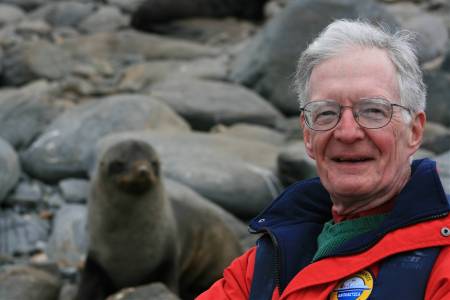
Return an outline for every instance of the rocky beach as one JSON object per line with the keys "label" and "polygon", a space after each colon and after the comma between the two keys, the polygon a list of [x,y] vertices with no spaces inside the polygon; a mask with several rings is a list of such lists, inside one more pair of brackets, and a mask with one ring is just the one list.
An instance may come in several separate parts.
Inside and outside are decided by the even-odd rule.
{"label": "rocky beach", "polygon": [[[289,184],[316,175],[314,162],[305,153],[299,122],[299,107],[292,86],[298,56],[318,32],[334,19],[359,18],[415,32],[419,58],[427,87],[427,122],[423,144],[414,158],[428,157],[436,160],[445,191],[450,194],[450,4],[447,0],[396,1],[392,0],[118,0],[91,1],[32,0],[0,0],[0,300],[72,300],[87,252],[86,217],[91,178],[98,155],[111,141],[137,139],[149,143],[159,155],[167,195],[175,201],[195,202],[197,206],[216,211],[239,239],[243,249],[250,248],[256,238],[247,232],[246,223],[260,212]],[[160,282],[123,290],[107,299],[181,299]]]}

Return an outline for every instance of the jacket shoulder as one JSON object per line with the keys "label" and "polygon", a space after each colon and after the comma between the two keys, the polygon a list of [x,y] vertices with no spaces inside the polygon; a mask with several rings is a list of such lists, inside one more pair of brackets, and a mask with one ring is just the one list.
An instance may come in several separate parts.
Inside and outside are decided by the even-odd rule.
{"label": "jacket shoulder", "polygon": [[253,247],[237,258],[224,270],[223,277],[214,283],[211,287],[196,298],[196,300],[241,300],[248,299],[250,291],[253,274],[255,259],[256,247]]}

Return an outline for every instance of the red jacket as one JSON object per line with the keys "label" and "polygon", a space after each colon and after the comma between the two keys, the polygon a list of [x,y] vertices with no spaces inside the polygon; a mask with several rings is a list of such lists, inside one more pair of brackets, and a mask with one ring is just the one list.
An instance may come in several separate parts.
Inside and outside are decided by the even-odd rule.
{"label": "red jacket", "polygon": [[[339,286],[342,287],[346,280],[353,277],[359,273],[369,277],[367,285],[373,284],[378,275],[380,264],[387,258],[395,254],[408,251],[438,246],[442,247],[430,273],[426,286],[424,300],[450,300],[450,220],[448,204],[445,195],[435,172],[435,165],[426,161],[415,162],[413,182],[405,187],[404,195],[400,194],[391,217],[387,222],[392,229],[380,237],[374,245],[365,250],[348,255],[339,255],[328,257],[302,267],[293,277],[288,279],[280,294],[278,285],[272,295],[272,299],[289,300],[300,299],[304,300],[337,299],[333,294]],[[249,298],[255,265],[256,246],[238,258],[225,270],[223,278],[215,283],[210,289],[199,296],[198,300],[212,299],[216,300],[227,299],[239,300]],[[291,227],[299,227],[304,221],[296,223],[288,218],[289,212],[282,206],[285,212],[281,223],[278,219],[264,228],[272,228],[276,238],[278,228]],[[277,211],[276,204],[272,204],[267,210],[254,221],[257,223],[271,222],[265,219],[278,215],[282,210]],[[290,261],[282,255],[280,259],[282,268],[289,268]],[[421,205],[431,212],[423,212],[415,213],[415,217],[411,217]],[[278,234],[278,242],[283,243],[282,234]],[[299,213],[293,207],[292,214]],[[417,181],[425,184],[419,186]],[[426,191],[421,193],[425,185]],[[313,198],[318,198],[316,193]],[[357,299],[367,299],[363,297]]]}

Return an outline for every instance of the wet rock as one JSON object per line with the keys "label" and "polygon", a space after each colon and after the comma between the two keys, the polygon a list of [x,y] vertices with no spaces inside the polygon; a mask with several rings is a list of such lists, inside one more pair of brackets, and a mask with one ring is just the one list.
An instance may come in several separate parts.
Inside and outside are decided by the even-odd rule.
{"label": "wet rock", "polygon": [[128,18],[120,12],[118,8],[111,6],[106,6],[98,9],[97,11],[86,18],[79,25],[79,27],[82,32],[86,32],[90,33],[95,32],[113,32],[117,30],[125,27],[129,22]]}
{"label": "wet rock", "polygon": [[43,78],[56,80],[69,74],[72,68],[72,61],[70,56],[62,49],[58,46],[43,40],[36,40],[34,41],[26,41],[6,49],[4,55],[4,68],[2,82],[3,84],[16,86],[24,84],[36,79]]}
{"label": "wet rock", "polygon": [[443,72],[437,71],[431,72],[426,72],[424,78],[425,83],[427,86],[427,106],[426,110],[427,116],[427,120],[435,122],[440,123],[445,126],[450,127],[450,102],[448,96],[450,93],[450,73]]}
{"label": "wet rock", "polygon": [[256,25],[248,21],[235,19],[231,18],[223,19],[197,18],[191,18],[193,19],[178,20],[158,26],[153,27],[153,31],[166,36],[170,36],[176,38],[180,38],[210,45],[233,45],[244,41],[257,31]]}
{"label": "wet rock", "polygon": [[450,149],[450,129],[441,125],[437,123],[431,122],[427,122],[425,128],[424,134],[424,138],[421,147],[422,147],[437,154],[440,154]]}
{"label": "wet rock", "polygon": [[413,159],[419,159],[428,158],[432,159],[434,158],[436,154],[433,152],[429,150],[423,148],[419,148],[412,156]]}
{"label": "wet rock", "polygon": [[81,3],[78,1],[61,1],[59,2],[51,2],[44,5],[30,14],[30,18],[35,19],[43,19],[51,25],[55,27],[75,27],[80,24],[82,20],[86,18],[90,15],[94,13],[95,8],[94,3]]}
{"label": "wet rock", "polygon": [[395,24],[393,18],[378,4],[374,1],[367,1],[349,0],[345,1],[327,0],[312,1],[304,0],[290,1],[288,6],[278,14],[249,42],[247,47],[239,53],[232,66],[230,78],[234,81],[250,87],[256,91],[287,115],[298,114],[298,105],[295,93],[291,87],[290,79],[295,72],[296,63],[300,54],[317,34],[334,19],[345,18],[360,18],[384,22],[388,24]]}
{"label": "wet rock", "polygon": [[62,195],[66,202],[73,203],[86,203],[88,195],[89,187],[89,180],[79,179],[74,178],[72,179],[65,179],[60,181],[58,185],[62,192]]}
{"label": "wet rock", "polygon": [[20,150],[28,147],[31,143],[51,122],[61,111],[61,107],[52,104],[47,93],[43,91],[37,86],[34,88],[30,86],[17,90],[9,90],[0,92],[0,136],[11,144],[15,148]]}
{"label": "wet rock", "polygon": [[148,96],[140,95],[122,94],[89,101],[67,111],[52,122],[45,132],[22,154],[22,161],[24,168],[31,175],[44,181],[54,182],[64,178],[73,177],[86,177],[86,157],[98,139],[110,133],[141,129],[162,130],[177,130],[186,131],[190,128],[183,120],[166,105]]}
{"label": "wet rock", "polygon": [[249,140],[253,140],[274,145],[279,146],[283,145],[286,141],[286,136],[283,134],[273,129],[264,126],[245,123],[238,123],[227,127],[223,125],[218,125],[212,128],[210,132],[213,134],[219,134],[217,135],[227,136]]}
{"label": "wet rock", "polygon": [[306,152],[304,142],[298,141],[287,146],[281,151],[278,157],[278,172],[282,183],[286,186],[290,185],[297,181],[317,176],[315,161],[308,156]]}
{"label": "wet rock", "polygon": [[9,143],[0,138],[0,203],[2,203],[5,198],[8,194],[18,182],[21,171],[18,158],[16,153]]}
{"label": "wet rock", "polygon": [[49,24],[42,20],[24,20],[18,24],[15,28],[15,32],[19,35],[25,40],[29,40],[46,39],[50,38],[52,31],[52,29]]}
{"label": "wet rock", "polygon": [[448,151],[436,157],[435,158],[435,159],[437,163],[438,170],[440,177],[442,183],[447,194],[450,194],[450,151]]}
{"label": "wet rock", "polygon": [[33,214],[27,215],[20,215],[9,210],[0,211],[0,239],[2,242],[0,245],[0,253],[11,255],[27,255],[42,250],[48,238],[49,225],[47,221],[41,219],[37,216]]}
{"label": "wet rock", "polygon": [[152,84],[170,78],[182,79],[189,78],[199,78],[223,80],[227,77],[227,66],[228,60],[227,56],[221,56],[216,58],[201,58],[188,61],[170,60],[158,60],[135,64],[125,69],[120,82],[118,85],[118,90],[125,92],[138,92],[150,89]]}
{"label": "wet rock", "polygon": [[296,116],[291,116],[293,117],[286,118],[285,122],[278,124],[277,129],[281,131],[282,132],[284,132],[287,137],[288,140],[303,140],[303,130],[300,124],[300,119],[298,115]]}
{"label": "wet rock", "polygon": [[449,150],[450,148],[450,133],[448,133],[448,134],[437,137],[432,145],[428,145],[427,149],[437,154],[441,154]]}
{"label": "wet rock", "polygon": [[14,205],[19,204],[19,205],[37,209],[36,208],[43,199],[43,191],[41,186],[38,182],[34,181],[29,181],[23,180],[16,185],[11,195],[7,198],[6,203]]}
{"label": "wet rock", "polygon": [[406,2],[392,5],[386,5],[385,8],[395,16],[402,28],[410,30],[416,33],[415,43],[418,50],[417,54],[421,64],[425,64],[438,58],[442,58],[447,52],[448,35],[447,28],[443,20],[437,16],[426,12],[418,6],[411,3]]}
{"label": "wet rock", "polygon": [[205,133],[169,133],[132,132],[123,134],[111,135],[100,142],[99,151],[111,143],[123,139],[133,138],[146,141],[154,147],[159,154],[162,162],[162,171],[165,176],[188,186],[203,196],[243,219],[247,219],[254,216],[268,204],[280,191],[281,186],[275,174],[278,148],[272,145],[253,141],[245,141],[241,139],[235,139],[228,137],[212,136]]}
{"label": "wet rock", "polygon": [[284,117],[276,109],[255,93],[250,90],[238,85],[215,81],[190,79],[184,80],[174,80],[166,81],[154,84],[151,89],[151,94],[165,102],[190,123],[193,129],[200,130],[208,130],[213,126],[217,124],[223,124],[227,125],[242,122],[257,124],[274,127],[278,121]]}
{"label": "wet rock", "polygon": [[163,37],[156,35],[142,33],[131,30],[124,30],[117,32],[102,32],[65,39],[61,45],[74,57],[80,58],[82,62],[90,62],[96,64],[100,61],[110,61],[116,65],[134,63],[146,60],[159,59],[192,59],[202,57],[211,57],[220,54],[218,49],[202,45],[196,43]]}
{"label": "wet rock", "polygon": [[25,13],[23,10],[16,6],[7,4],[1,4],[0,2],[0,27],[10,24],[17,23],[24,19],[25,17]]}
{"label": "wet rock", "polygon": [[180,300],[180,298],[172,292],[163,284],[158,282],[133,288],[128,288],[124,289],[113,295],[109,296],[106,300],[144,300],[148,299],[159,300]]}
{"label": "wet rock", "polygon": [[58,298],[59,291],[62,285],[61,281],[56,277],[44,271],[30,267],[17,265],[19,266],[9,266],[1,269],[0,274],[0,299],[17,300],[21,300],[25,299],[30,300],[57,300]]}
{"label": "wet rock", "polygon": [[229,16],[234,16],[239,18],[254,19],[262,19],[264,6],[267,0],[230,0],[226,1],[216,0],[146,0],[141,3],[132,15],[131,24],[134,28],[151,31],[155,24],[162,23],[174,20],[196,17],[208,17],[221,18]]}
{"label": "wet rock", "polygon": [[0,48],[0,77],[1,79],[3,68],[3,51],[1,47]]}
{"label": "wet rock", "polygon": [[142,3],[142,0],[106,0],[107,3],[111,5],[115,6],[119,8],[123,11],[130,14],[131,13],[135,11],[139,5],[140,4]]}
{"label": "wet rock", "polygon": [[49,0],[2,0],[3,3],[12,5],[17,6],[21,8],[26,11],[29,11],[34,9],[44,4]]}
{"label": "wet rock", "polygon": [[87,242],[86,225],[87,209],[85,205],[71,204],[66,204],[57,212],[54,221],[53,231],[52,231],[45,251],[51,261],[56,262],[61,270],[68,272],[71,270],[75,270],[83,264],[87,250]]}

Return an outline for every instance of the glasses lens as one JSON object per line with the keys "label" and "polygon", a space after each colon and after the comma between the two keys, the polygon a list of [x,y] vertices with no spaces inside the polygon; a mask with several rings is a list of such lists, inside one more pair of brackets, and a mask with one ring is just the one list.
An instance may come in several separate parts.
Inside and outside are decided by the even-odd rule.
{"label": "glasses lens", "polygon": [[334,127],[339,120],[340,107],[338,103],[333,101],[312,101],[307,104],[304,109],[305,113],[305,118],[307,123],[312,129],[317,130],[328,130]]}
{"label": "glasses lens", "polygon": [[357,120],[360,125],[364,127],[373,129],[382,127],[386,125],[390,120],[392,116],[392,106],[390,102],[384,99],[364,99],[353,106],[354,113],[357,117]]}

